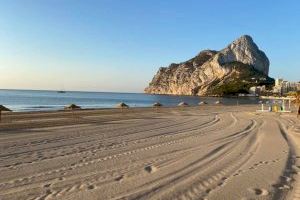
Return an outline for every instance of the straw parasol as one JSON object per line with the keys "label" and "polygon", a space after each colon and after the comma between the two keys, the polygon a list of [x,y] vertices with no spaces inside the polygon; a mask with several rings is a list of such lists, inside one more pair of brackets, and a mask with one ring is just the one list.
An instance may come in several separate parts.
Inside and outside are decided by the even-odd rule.
{"label": "straw parasol", "polygon": [[208,103],[204,101],[203,101],[202,101],[197,104],[199,105],[204,105]]}
{"label": "straw parasol", "polygon": [[115,106],[118,108],[129,108],[129,106],[123,102],[120,103]]}
{"label": "straw parasol", "polygon": [[177,105],[180,106],[188,106],[188,103],[184,102],[181,102]]}
{"label": "straw parasol", "polygon": [[77,104],[71,104],[67,106],[63,109],[68,110],[77,110],[81,109],[81,107],[76,105]]}
{"label": "straw parasol", "polygon": [[153,107],[159,107],[163,106],[161,103],[157,102],[156,101],[153,105]]}
{"label": "straw parasol", "polygon": [[1,121],[1,113],[4,112],[10,112],[11,110],[6,107],[2,105],[0,105],[0,123]]}
{"label": "straw parasol", "polygon": [[0,111],[8,112],[12,111],[6,107],[2,105],[0,105]]}

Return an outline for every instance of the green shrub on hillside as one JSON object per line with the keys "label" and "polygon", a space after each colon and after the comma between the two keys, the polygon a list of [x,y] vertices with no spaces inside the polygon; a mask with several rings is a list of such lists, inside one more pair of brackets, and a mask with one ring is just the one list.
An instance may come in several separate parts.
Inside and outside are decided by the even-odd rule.
{"label": "green shrub on hillside", "polygon": [[210,93],[214,95],[234,95],[240,93],[248,93],[250,87],[255,86],[260,86],[265,85],[267,89],[271,89],[274,84],[274,79],[271,78],[265,75],[251,66],[238,62],[231,62],[233,63],[228,63],[223,66],[223,67],[232,69],[232,73],[221,82],[216,81],[217,84],[213,84],[211,88],[210,89]]}

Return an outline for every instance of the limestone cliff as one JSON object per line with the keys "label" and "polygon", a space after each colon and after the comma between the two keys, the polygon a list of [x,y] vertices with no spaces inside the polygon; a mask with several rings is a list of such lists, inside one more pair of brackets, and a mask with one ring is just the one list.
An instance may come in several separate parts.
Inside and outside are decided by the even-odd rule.
{"label": "limestone cliff", "polygon": [[218,95],[223,93],[219,89],[229,83],[235,83],[242,86],[235,88],[239,93],[241,89],[245,89],[255,84],[260,84],[264,83],[268,84],[273,81],[268,77],[269,67],[269,61],[264,52],[259,49],[250,36],[244,35],[239,38],[220,51],[205,50],[200,52],[198,55],[188,61],[177,64],[172,64],[168,67],[164,67],[160,68],[149,85],[145,90],[146,93],[157,94],[195,95]]}

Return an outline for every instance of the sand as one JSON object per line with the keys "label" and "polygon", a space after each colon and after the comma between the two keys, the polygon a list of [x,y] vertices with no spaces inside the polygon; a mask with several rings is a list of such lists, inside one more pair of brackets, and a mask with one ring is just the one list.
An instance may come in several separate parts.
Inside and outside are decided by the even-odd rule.
{"label": "sand", "polygon": [[81,199],[115,199],[159,199],[163,200],[174,199],[224,199],[228,200],[265,199],[300,199],[300,152],[300,121],[293,114],[255,113],[259,106],[218,106],[167,108],[114,109],[29,113],[13,113],[4,115],[0,128],[0,199]]}

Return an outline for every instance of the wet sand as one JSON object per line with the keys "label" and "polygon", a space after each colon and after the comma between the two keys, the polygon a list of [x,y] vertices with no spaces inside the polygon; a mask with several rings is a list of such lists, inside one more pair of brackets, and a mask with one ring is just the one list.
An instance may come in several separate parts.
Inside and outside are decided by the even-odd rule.
{"label": "wet sand", "polygon": [[200,106],[198,107],[170,108],[149,108],[88,110],[70,112],[12,113],[4,116],[3,121],[0,125],[0,199],[104,199],[159,199],[163,200],[174,199],[231,199],[300,199],[300,179],[297,174],[300,170],[300,122],[294,114],[256,113],[260,106]]}

